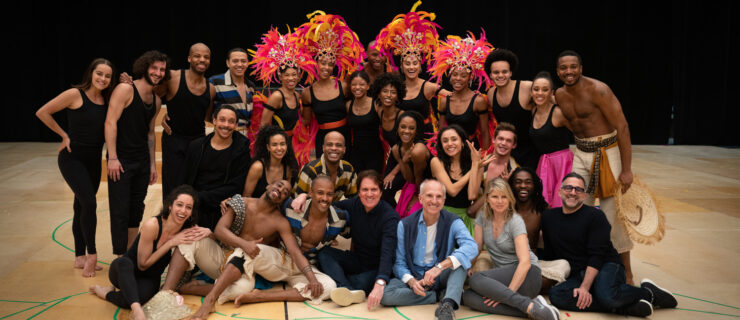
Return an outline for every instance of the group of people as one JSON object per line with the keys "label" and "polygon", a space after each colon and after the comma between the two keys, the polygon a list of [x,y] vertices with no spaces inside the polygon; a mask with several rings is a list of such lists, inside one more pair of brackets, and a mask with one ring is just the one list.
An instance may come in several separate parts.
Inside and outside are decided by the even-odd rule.
{"label": "group of people", "polygon": [[[167,54],[149,50],[135,61],[131,75],[116,76],[112,62],[98,58],[89,65],[82,82],[40,107],[36,115],[62,138],[58,160],[63,177],[75,194],[73,228],[76,267],[88,278],[98,272],[96,245],[96,193],[100,184],[102,145],[106,146],[109,203],[114,260],[109,271],[112,287],[92,286],[91,292],[121,307],[132,309],[133,318],[145,318],[142,306],[161,289],[206,296],[193,318],[206,318],[217,302],[309,301],[316,304],[329,299],[342,306],[367,301],[367,307],[440,303],[434,317],[451,320],[461,304],[482,312],[541,319],[560,319],[557,308],[648,316],[656,308],[676,307],[675,297],[647,279],[634,287],[629,255],[632,244],[617,217],[612,195],[626,191],[632,182],[630,133],[618,100],[605,83],[582,75],[582,59],[570,49],[557,56],[556,72],[564,86],[556,89],[548,71],[539,72],[532,81],[511,79],[519,63],[514,52],[493,48],[483,36],[450,37],[440,42],[432,14],[413,10],[394,18],[365,49],[341,16],[318,12],[292,33],[281,35],[275,28],[266,33],[250,61],[246,50],[237,47],[226,53],[227,72],[205,79],[212,51],[200,42],[189,47],[189,69],[172,70]],[[158,181],[155,157],[155,117],[165,103],[167,112],[162,118],[162,209],[160,214],[142,223],[147,186]],[[281,86],[265,97],[246,76],[249,64],[265,88],[274,80]],[[66,132],[51,115],[66,108],[69,123]],[[350,251],[335,248],[337,235],[351,239]],[[189,279],[196,268],[216,283]],[[261,290],[278,281],[288,282],[286,290]],[[436,83],[420,78],[425,63]],[[448,76],[451,90],[443,89],[439,81]],[[310,86],[300,92],[296,89],[304,77]],[[577,150],[574,156],[568,145],[574,135]],[[166,280],[160,289],[160,277],[169,264]],[[213,124],[213,133],[206,134],[205,121]],[[549,293],[551,305],[540,295]],[[592,206],[597,198],[601,209]]]}

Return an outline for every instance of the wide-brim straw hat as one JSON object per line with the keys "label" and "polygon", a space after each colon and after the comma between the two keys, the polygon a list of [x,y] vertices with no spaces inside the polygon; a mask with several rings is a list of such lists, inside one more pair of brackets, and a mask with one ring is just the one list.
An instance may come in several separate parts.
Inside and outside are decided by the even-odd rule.
{"label": "wide-brim straw hat", "polygon": [[[184,302],[183,298],[176,293],[170,290],[162,290],[155,295],[142,307],[146,315],[147,319],[158,320],[174,320],[187,318],[189,316],[193,313],[189,305]],[[131,313],[131,319],[133,319],[133,313]]]}
{"label": "wide-brim straw hat", "polygon": [[665,218],[654,195],[647,186],[635,177],[631,186],[625,194],[621,192],[621,184],[615,194],[615,200],[618,217],[625,227],[630,238],[634,241],[643,244],[655,244],[663,238],[665,231]]}

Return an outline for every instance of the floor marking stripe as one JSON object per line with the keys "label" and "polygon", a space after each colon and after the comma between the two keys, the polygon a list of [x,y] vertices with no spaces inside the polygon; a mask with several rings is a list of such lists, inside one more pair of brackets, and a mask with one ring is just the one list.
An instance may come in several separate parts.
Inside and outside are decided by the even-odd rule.
{"label": "floor marking stripe", "polygon": [[412,320],[399,311],[397,307],[393,307],[393,308],[396,312],[397,313],[403,317],[403,318],[407,320]]}
{"label": "floor marking stripe", "polygon": [[673,295],[696,300],[709,303],[718,305],[731,308],[738,310],[740,310],[740,308],[732,306],[719,303],[702,299],[684,295],[676,293],[673,293]]}
{"label": "floor marking stripe", "polygon": [[[69,251],[74,253],[75,251],[67,246],[63,244],[56,239],[56,233],[60,227],[73,219],[74,218],[71,218],[63,222],[55,228],[52,234],[52,240],[61,246]],[[99,263],[107,265],[110,265],[110,263],[108,263],[98,260],[98,264]]]}
{"label": "floor marking stripe", "polygon": [[740,315],[736,315],[719,313],[715,312],[700,310],[689,309],[679,308],[675,308],[678,310],[695,312],[711,314],[718,315],[733,317],[740,318]]}

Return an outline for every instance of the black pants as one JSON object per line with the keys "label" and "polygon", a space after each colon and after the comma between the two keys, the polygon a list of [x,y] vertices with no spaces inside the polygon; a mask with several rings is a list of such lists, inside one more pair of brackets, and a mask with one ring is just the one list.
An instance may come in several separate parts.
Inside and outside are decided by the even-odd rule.
{"label": "black pants", "polygon": [[176,187],[184,183],[183,173],[185,162],[187,149],[190,142],[199,137],[198,136],[192,137],[177,135],[176,134],[170,135],[163,133],[161,138],[162,148],[162,190],[163,194],[162,197],[163,201],[170,192]]}
{"label": "black pants", "polygon": [[319,129],[316,136],[315,145],[315,153],[316,159],[320,159],[320,158],[323,153],[323,145],[326,134],[332,131],[336,131],[340,133],[344,136],[345,140],[345,144],[346,150],[343,159],[349,159],[349,154],[350,148],[346,146],[351,145],[351,138],[349,128],[347,125],[341,127],[333,129],[329,129],[325,130],[323,129]]}
{"label": "black pants", "polygon": [[123,254],[127,251],[128,231],[129,228],[138,228],[144,213],[144,202],[147,192],[150,173],[150,163],[148,159],[134,161],[119,159],[124,172],[122,172],[118,181],[108,181],[109,204],[110,212],[111,236],[113,247],[113,253],[117,255]]}
{"label": "black pants", "polygon": [[356,173],[371,169],[381,173],[383,166],[384,153],[379,139],[377,142],[353,142],[353,144],[350,152],[349,161],[354,168]]}
{"label": "black pants", "polygon": [[[391,185],[389,189],[383,188],[382,198],[381,199],[389,203],[393,207],[395,208],[396,204],[395,196],[399,190],[403,188],[405,181],[401,172],[399,171],[393,180]],[[390,153],[386,166],[386,175],[391,172],[394,167],[398,164],[395,158]]]}
{"label": "black pants", "polygon": [[105,299],[110,302],[121,308],[130,309],[132,304],[137,302],[143,305],[148,301],[159,291],[160,277],[155,277],[137,276],[135,272],[136,268],[136,263],[126,256],[123,256],[116,259],[111,263],[109,271],[109,278],[111,282],[115,287],[120,289],[120,291],[111,291],[107,293]]}
{"label": "black pants", "polygon": [[96,210],[97,206],[96,195],[99,188],[101,177],[101,147],[87,147],[74,144],[70,146],[72,153],[64,149],[58,154],[58,165],[62,175],[67,183],[75,194],[73,209],[73,218],[72,229],[76,256],[83,256],[87,253],[96,254],[95,238],[97,222]]}

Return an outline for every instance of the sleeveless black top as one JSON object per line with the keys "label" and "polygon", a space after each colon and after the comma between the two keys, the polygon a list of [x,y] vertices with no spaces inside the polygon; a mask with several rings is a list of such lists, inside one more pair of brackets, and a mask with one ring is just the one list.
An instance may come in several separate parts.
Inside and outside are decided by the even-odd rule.
{"label": "sleeveless black top", "polygon": [[399,104],[399,108],[404,111],[410,111],[410,110],[419,112],[423,116],[424,120],[430,116],[430,101],[425,97],[424,90],[427,79],[422,84],[418,94],[415,98],[408,100],[401,100]]}
{"label": "sleeveless black top", "polygon": [[[398,139],[397,134],[392,128],[390,131],[386,131],[386,130],[382,128],[382,124],[381,123],[382,136],[383,138],[391,147],[398,143]],[[380,119],[382,119],[384,110],[382,108],[381,110]],[[400,111],[397,111],[395,116],[394,119],[397,118]]]}
{"label": "sleeveless black top", "polygon": [[[467,208],[471,206],[471,202],[468,198],[467,186],[466,185],[456,196],[452,197],[447,193],[444,205],[455,208]],[[453,184],[459,181],[454,179],[450,176],[450,180]]]}
{"label": "sleeveless black top", "polygon": [[134,160],[145,160],[149,158],[149,152],[147,140],[149,131],[149,126],[152,119],[155,115],[155,110],[156,96],[153,96],[152,104],[145,104],[141,98],[136,87],[132,83],[133,89],[133,97],[132,101],[123,111],[117,123],[117,136],[116,149],[119,159]]}
{"label": "sleeveless black top", "polygon": [[[159,258],[155,263],[145,270],[141,271],[137,266],[134,272],[137,278],[143,277],[160,278],[162,274],[168,265],[171,259],[171,253],[169,250],[166,254]],[[139,243],[141,234],[139,233],[129,249],[124,255],[130,259],[136,264],[138,257],[138,243]],[[157,244],[161,237],[163,226],[162,220],[160,216],[156,216],[159,227],[158,234],[153,243],[152,249],[152,253],[156,252],[157,248]]]}
{"label": "sleeveless black top", "polygon": [[[266,187],[268,183],[266,179],[266,167],[263,162],[262,176],[260,178],[257,182],[254,190],[251,197],[259,198],[257,197],[259,197],[266,192]],[[287,166],[283,164],[283,178],[284,180],[287,176]],[[261,160],[256,160],[254,161],[258,161],[262,162]],[[291,184],[294,182],[290,180]]]}
{"label": "sleeveless black top", "polygon": [[355,115],[353,111],[354,98],[350,103],[347,119],[348,126],[352,129],[353,145],[368,144],[376,145],[380,144],[380,138],[378,133],[378,129],[380,125],[380,118],[377,113],[372,107],[372,104],[369,112],[364,115]]}
{"label": "sleeveless black top", "polygon": [[167,112],[170,119],[168,123],[172,130],[173,134],[192,137],[203,136],[205,133],[205,126],[204,121],[207,110],[210,104],[210,98],[209,81],[206,81],[206,88],[204,93],[198,96],[194,95],[188,88],[185,74],[187,70],[181,70],[179,85],[177,92],[171,100],[165,102],[167,106]]}
{"label": "sleeveless black top", "polygon": [[326,101],[319,100],[314,96],[313,86],[309,87],[311,98],[311,103],[316,119],[319,124],[331,123],[345,119],[347,115],[344,98],[342,85],[341,81],[337,81],[339,94],[336,98]]}
{"label": "sleeveless black top", "polygon": [[[550,111],[547,119],[543,126],[538,129],[534,129],[534,115],[533,118],[532,123],[529,128],[529,134],[533,143],[539,152],[543,154],[547,154],[569,148],[570,137],[573,135],[571,133],[565,126],[561,127],[554,127],[552,123],[552,116],[555,109],[559,105],[553,105]],[[535,115],[538,110],[535,109]]]}
{"label": "sleeveless black top", "polygon": [[274,112],[274,115],[278,117],[282,123],[279,123],[275,118],[271,119],[273,124],[279,126],[285,130],[290,131],[294,129],[299,119],[299,106],[298,97],[294,91],[294,98],[296,102],[296,108],[289,108],[287,104],[286,100],[282,91],[278,90],[282,98],[282,104],[281,108],[277,109],[269,105],[265,104],[264,107]]}
{"label": "sleeveless black top", "polygon": [[456,124],[460,126],[466,131],[467,137],[463,137],[463,139],[466,139],[475,133],[476,131],[479,120],[478,116],[474,113],[474,102],[478,94],[474,94],[466,110],[462,114],[458,115],[452,114],[450,110],[450,99],[448,96],[446,99],[446,106],[445,117],[447,125]]}
{"label": "sleeveless black top", "polygon": [[524,109],[519,102],[519,95],[520,81],[516,80],[515,88],[513,93],[511,102],[506,108],[499,105],[496,97],[497,92],[497,88],[494,89],[492,100],[492,111],[498,123],[505,122],[513,124],[516,128],[516,134],[519,142],[518,145],[525,144],[525,145],[530,144],[531,141],[529,137],[529,127],[532,121],[532,112]]}
{"label": "sleeveless black top", "polygon": [[101,148],[104,143],[104,127],[108,105],[100,105],[95,103],[90,100],[82,89],[78,89],[81,95],[83,103],[80,108],[74,109],[67,109],[68,129],[68,134],[72,145]]}

